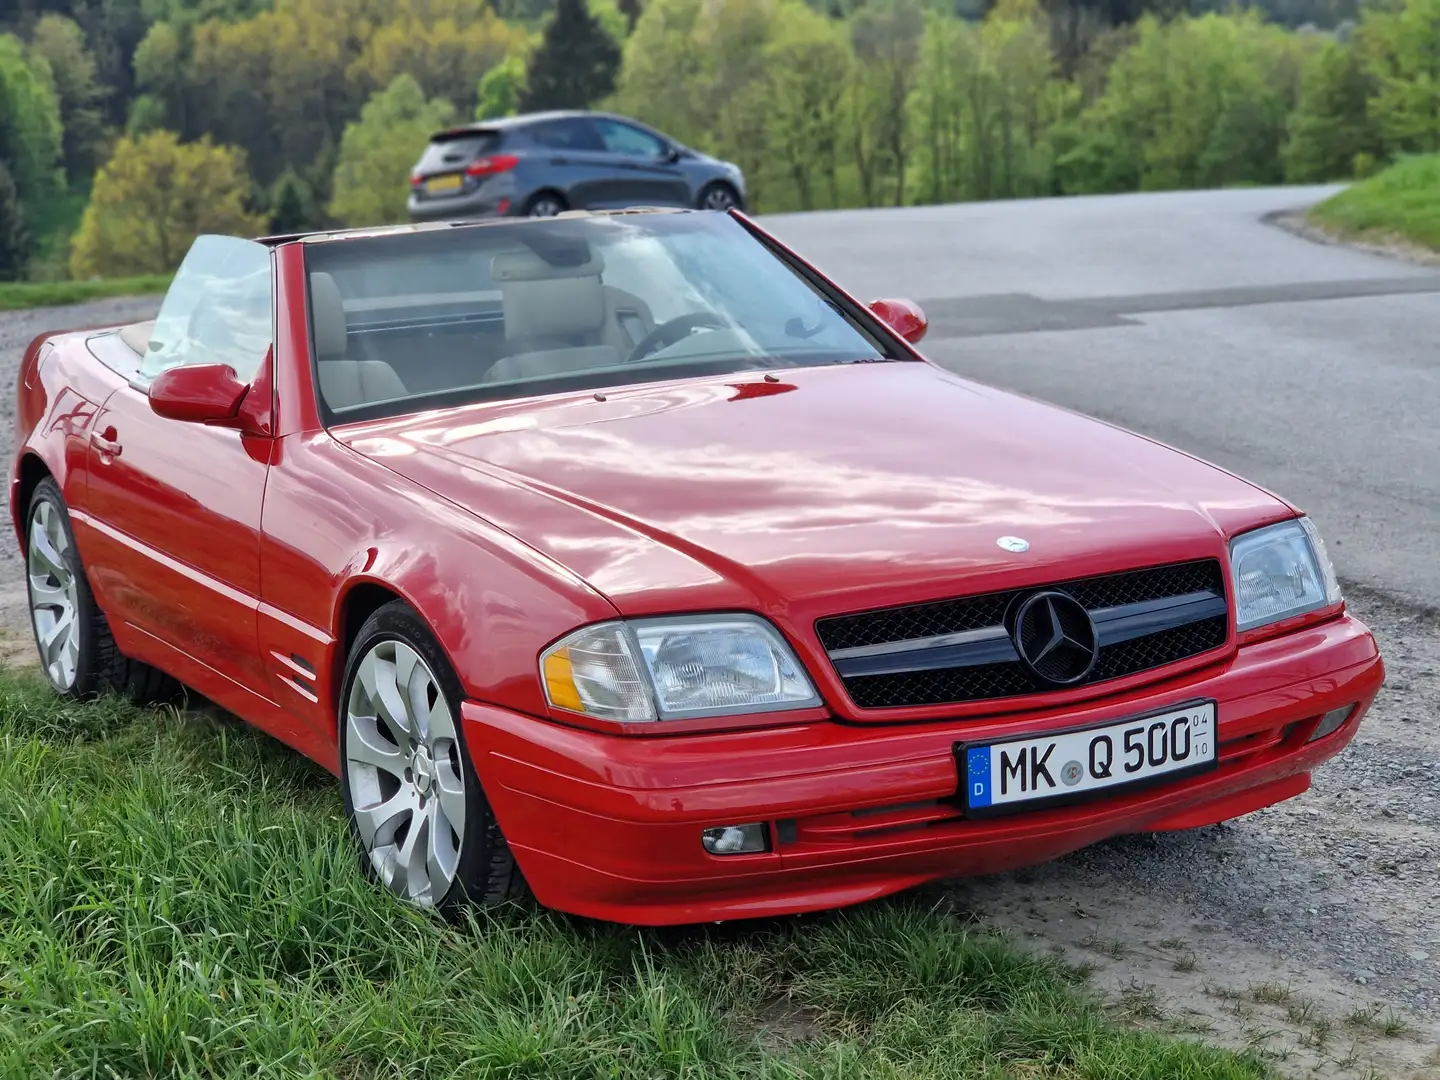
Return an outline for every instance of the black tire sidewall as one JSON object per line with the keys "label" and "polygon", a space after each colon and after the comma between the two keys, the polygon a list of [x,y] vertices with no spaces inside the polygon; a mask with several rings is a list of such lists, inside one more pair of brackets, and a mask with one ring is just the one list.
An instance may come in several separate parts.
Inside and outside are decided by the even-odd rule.
{"label": "black tire sidewall", "polygon": [[453,916],[471,899],[482,900],[490,864],[495,829],[494,818],[475,769],[462,728],[461,703],[465,697],[461,683],[438,640],[414,610],[402,601],[394,601],[378,609],[363,625],[352,646],[346,664],[337,711],[340,782],[345,815],[366,875],[373,881],[378,879],[355,822],[346,755],[348,702],[361,659],[378,644],[387,641],[400,641],[415,650],[431,669],[451,711],[456,730],[459,754],[464,772],[466,811],[465,835],[461,839],[455,882],[435,906],[442,915]]}
{"label": "black tire sidewall", "polygon": [[79,700],[96,696],[104,690],[102,674],[97,665],[95,634],[97,607],[78,551],[67,505],[58,484],[48,476],[35,487],[26,510],[26,567],[27,611],[37,652],[43,663],[43,655],[33,613],[28,555],[35,525],[34,519],[37,508],[42,502],[49,503],[58,514],[67,540],[67,547],[62,556],[76,583],[76,609],[73,616],[78,633],[78,650],[75,679],[71,687],[63,690],[53,684],[46,673],[44,679],[57,693]]}

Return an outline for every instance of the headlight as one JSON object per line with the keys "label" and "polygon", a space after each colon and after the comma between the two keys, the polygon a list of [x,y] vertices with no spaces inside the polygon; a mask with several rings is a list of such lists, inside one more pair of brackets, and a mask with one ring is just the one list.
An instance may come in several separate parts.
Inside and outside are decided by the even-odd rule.
{"label": "headlight", "polygon": [[773,626],[755,615],[719,615],[608,622],[580,629],[541,653],[541,674],[548,702],[555,707],[613,721],[646,722],[803,708],[820,705],[820,699],[790,648]]}
{"label": "headlight", "polygon": [[1236,537],[1230,544],[1231,564],[1237,608],[1237,630],[1244,631],[1332,605],[1342,600],[1337,578],[1322,541],[1309,518],[1301,518],[1255,530]]}

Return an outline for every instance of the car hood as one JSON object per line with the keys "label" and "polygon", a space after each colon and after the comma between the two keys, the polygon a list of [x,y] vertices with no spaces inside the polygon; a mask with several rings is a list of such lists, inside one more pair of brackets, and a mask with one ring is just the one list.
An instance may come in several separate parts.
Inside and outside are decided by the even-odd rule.
{"label": "car hood", "polygon": [[[1294,514],[1280,499],[1198,459],[1086,417],[965,380],[927,363],[905,361],[669,382],[610,391],[477,405],[337,429],[334,434],[351,447],[509,532],[588,582],[626,614],[741,607],[804,620],[824,614],[1053,581],[1222,554],[1229,535]],[[1029,550],[1007,551],[1001,537],[1023,537]]]}

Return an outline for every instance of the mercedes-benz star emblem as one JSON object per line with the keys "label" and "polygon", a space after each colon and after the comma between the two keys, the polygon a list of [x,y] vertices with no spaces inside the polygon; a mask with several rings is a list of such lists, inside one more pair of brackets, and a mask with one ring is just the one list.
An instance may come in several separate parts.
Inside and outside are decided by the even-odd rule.
{"label": "mercedes-benz star emblem", "polygon": [[1099,653],[1098,639],[1093,622],[1084,607],[1068,593],[1047,590],[1026,598],[1015,613],[1013,640],[1020,659],[1039,679],[1054,685],[1069,685],[1083,680],[1092,670]]}
{"label": "mercedes-benz star emblem", "polygon": [[1016,536],[1006,535],[998,538],[996,542],[999,547],[1006,551],[1014,553],[1022,553],[1028,551],[1030,546],[1028,541],[1023,538]]}

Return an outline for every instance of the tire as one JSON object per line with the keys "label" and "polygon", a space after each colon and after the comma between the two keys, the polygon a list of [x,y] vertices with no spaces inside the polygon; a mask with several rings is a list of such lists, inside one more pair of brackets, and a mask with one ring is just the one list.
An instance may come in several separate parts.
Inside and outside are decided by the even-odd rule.
{"label": "tire", "polygon": [[27,508],[26,549],[27,592],[32,624],[43,673],[55,692],[82,701],[113,689],[139,704],[172,700],[182,690],[179,682],[152,666],[126,657],[118,648],[103,612],[95,601],[75,543],[68,512],[60,487],[48,476],[36,486]]}
{"label": "tire", "polygon": [[726,211],[732,208],[743,209],[739,196],[735,189],[728,183],[717,181],[709,184],[702,190],[697,201],[697,209],[707,210]]}
{"label": "tire", "polygon": [[[348,656],[338,708],[343,805],[367,875],[408,902],[454,918],[469,904],[493,906],[523,899],[528,890],[482,789],[460,730],[461,684],[438,641],[410,606],[398,599],[381,607],[363,625]],[[417,700],[428,706],[429,717],[416,724]]]}
{"label": "tire", "polygon": [[553,217],[569,208],[566,200],[555,191],[541,191],[532,196],[525,204],[522,215],[528,217]]}

